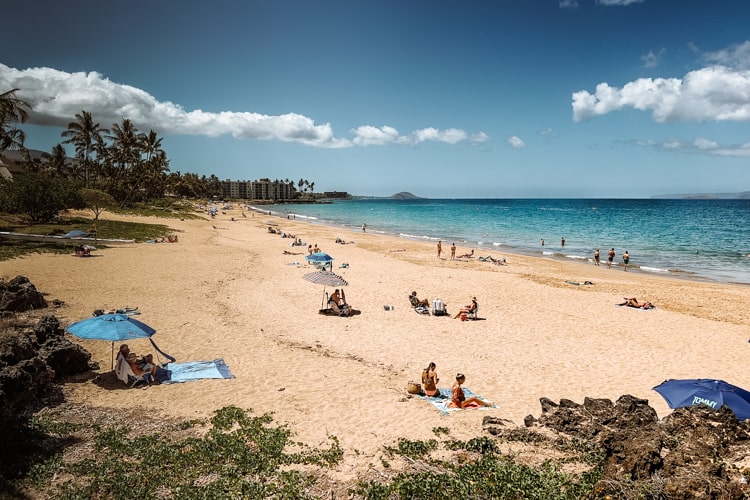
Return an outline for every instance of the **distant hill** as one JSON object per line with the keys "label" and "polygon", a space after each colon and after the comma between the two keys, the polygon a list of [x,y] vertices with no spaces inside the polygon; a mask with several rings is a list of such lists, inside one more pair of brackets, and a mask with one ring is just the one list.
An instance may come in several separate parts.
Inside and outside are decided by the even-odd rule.
{"label": "distant hill", "polygon": [[744,191],[746,192],[734,193],[706,193],[684,194],[664,194],[651,196],[652,199],[750,199],[750,191]]}
{"label": "distant hill", "polygon": [[357,199],[361,200],[366,199],[386,199],[405,200],[409,200],[424,199],[426,198],[419,197],[409,192],[400,192],[393,195],[385,197],[367,196],[352,196],[352,199]]}

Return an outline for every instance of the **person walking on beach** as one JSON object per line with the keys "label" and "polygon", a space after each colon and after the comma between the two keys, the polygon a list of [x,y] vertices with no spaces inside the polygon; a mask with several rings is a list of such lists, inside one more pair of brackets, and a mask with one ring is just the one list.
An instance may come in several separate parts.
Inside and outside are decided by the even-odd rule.
{"label": "person walking on beach", "polygon": [[595,266],[599,266],[600,262],[600,253],[599,249],[595,249],[594,254],[594,262]]}
{"label": "person walking on beach", "polygon": [[455,243],[452,243],[451,248],[451,260],[455,260],[455,256],[456,250]]}
{"label": "person walking on beach", "polygon": [[615,255],[615,249],[613,248],[611,248],[608,253],[608,268],[611,268]]}
{"label": "person walking on beach", "polygon": [[362,231],[365,232],[366,232],[366,223],[363,223],[362,226]]}
{"label": "person walking on beach", "polygon": [[442,247],[440,239],[437,244],[437,257],[440,258],[442,251]]}
{"label": "person walking on beach", "polygon": [[628,251],[626,250],[622,256],[624,265],[624,271],[627,271],[628,263],[629,265],[629,259],[630,257]]}

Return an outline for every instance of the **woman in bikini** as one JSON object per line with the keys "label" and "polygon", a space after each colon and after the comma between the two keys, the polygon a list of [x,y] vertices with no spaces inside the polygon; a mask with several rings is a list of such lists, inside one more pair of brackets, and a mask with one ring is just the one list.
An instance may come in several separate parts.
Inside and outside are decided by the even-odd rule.
{"label": "woman in bikini", "polygon": [[423,371],[422,376],[423,392],[428,396],[436,396],[439,392],[437,385],[439,379],[436,373],[436,364],[432,361]]}
{"label": "woman in bikini", "polygon": [[451,402],[447,405],[452,408],[461,408],[461,409],[469,407],[474,404],[481,406],[490,407],[494,404],[482,400],[476,397],[466,398],[461,386],[465,381],[465,375],[458,373],[456,376],[456,380],[452,387],[452,395]]}

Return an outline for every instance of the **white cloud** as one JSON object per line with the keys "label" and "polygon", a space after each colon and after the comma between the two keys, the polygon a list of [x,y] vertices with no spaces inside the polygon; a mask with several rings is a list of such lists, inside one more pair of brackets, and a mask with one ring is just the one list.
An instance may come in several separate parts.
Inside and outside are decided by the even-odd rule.
{"label": "white cloud", "polygon": [[738,144],[723,144],[701,137],[690,141],[678,139],[671,139],[661,142],[651,139],[644,141],[640,141],[634,142],[640,146],[664,151],[693,154],[699,154],[715,156],[750,157],[750,143]]}
{"label": "white cloud", "polygon": [[509,144],[515,149],[519,149],[517,150],[523,149],[525,148],[525,144],[523,140],[520,138],[516,136],[512,136],[507,139],[508,144]]}
{"label": "white cloud", "polygon": [[559,0],[559,8],[566,8],[575,9],[579,6],[577,0]]}
{"label": "white cloud", "polygon": [[711,141],[704,138],[698,138],[693,141],[693,145],[700,150],[707,150],[719,148],[719,144],[714,141]]}
{"label": "white cloud", "polygon": [[663,48],[655,53],[652,50],[647,53],[640,57],[643,62],[645,68],[653,68],[658,66],[660,62],[661,57],[665,51]]}
{"label": "white cloud", "polygon": [[596,3],[601,5],[608,6],[625,6],[638,3],[641,3],[645,0],[597,0]]}
{"label": "white cloud", "polygon": [[733,45],[725,49],[714,52],[709,52],[704,54],[704,58],[710,62],[738,69],[750,69],[750,41],[746,41],[741,44]]}
{"label": "white cloud", "polygon": [[0,64],[0,91],[18,88],[17,96],[31,105],[30,124],[64,127],[82,110],[90,112],[96,121],[106,128],[128,117],[139,129],[152,129],[164,135],[200,135],[210,137],[229,135],[237,138],[291,142],[326,148],[345,148],[355,146],[395,144],[414,144],[426,141],[441,142],[449,144],[486,142],[489,138],[483,131],[472,135],[460,129],[446,129],[424,128],[402,137],[394,127],[361,126],[352,130],[353,139],[336,138],[330,123],[316,124],[312,118],[299,114],[268,115],[251,112],[206,112],[199,109],[188,111],[177,104],[167,101],[159,101],[153,96],[138,88],[113,82],[96,72],[69,73],[49,68],[32,68],[20,70]]}
{"label": "white cloud", "polygon": [[687,73],[683,78],[642,78],[626,84],[621,88],[613,87],[606,83],[597,84],[594,94],[584,90],[572,94],[573,119],[577,122],[629,107],[644,111],[651,111],[653,119],[658,122],[679,121],[750,121],[750,70],[735,70],[725,66],[711,66]]}

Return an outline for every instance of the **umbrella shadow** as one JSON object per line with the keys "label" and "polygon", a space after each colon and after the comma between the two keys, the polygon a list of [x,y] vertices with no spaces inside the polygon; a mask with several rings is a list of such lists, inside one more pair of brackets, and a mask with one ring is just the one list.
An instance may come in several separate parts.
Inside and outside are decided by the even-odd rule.
{"label": "umbrella shadow", "polygon": [[[111,391],[118,390],[129,390],[130,386],[125,384],[117,378],[114,371],[112,371],[93,375],[93,384],[103,389]],[[136,387],[141,387],[140,385]]]}

